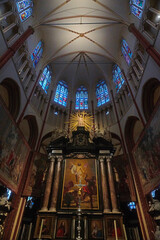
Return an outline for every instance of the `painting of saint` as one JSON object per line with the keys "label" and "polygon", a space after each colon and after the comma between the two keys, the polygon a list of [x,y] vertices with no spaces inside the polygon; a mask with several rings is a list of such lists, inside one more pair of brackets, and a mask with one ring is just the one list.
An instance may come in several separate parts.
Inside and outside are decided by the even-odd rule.
{"label": "painting of saint", "polygon": [[91,220],[90,225],[90,232],[89,230],[90,234],[90,238],[95,239],[103,239],[103,221],[99,219],[94,219],[96,220]]}
{"label": "painting of saint", "polygon": [[62,194],[61,207],[63,209],[74,209],[78,208],[79,202],[80,202],[82,210],[83,209],[99,209],[99,200],[98,191],[96,162],[95,159],[67,159],[65,163],[64,177],[63,182]]}
{"label": "painting of saint", "polygon": [[61,239],[63,238],[68,239],[70,236],[70,227],[71,223],[70,219],[58,219],[57,223],[56,238],[61,238]]}

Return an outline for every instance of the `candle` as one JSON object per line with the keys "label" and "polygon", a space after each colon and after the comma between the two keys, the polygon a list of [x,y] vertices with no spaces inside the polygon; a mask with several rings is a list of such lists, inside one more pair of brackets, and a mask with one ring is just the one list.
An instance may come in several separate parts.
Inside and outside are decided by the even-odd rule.
{"label": "candle", "polygon": [[39,239],[41,239],[41,235],[43,226],[43,223],[44,219],[42,219],[40,229],[39,235]]}
{"label": "candle", "polygon": [[124,232],[125,240],[127,240],[127,236],[125,226],[123,223],[123,228]]}
{"label": "candle", "polygon": [[118,240],[117,230],[116,221],[115,219],[114,222],[114,227],[116,240]]}

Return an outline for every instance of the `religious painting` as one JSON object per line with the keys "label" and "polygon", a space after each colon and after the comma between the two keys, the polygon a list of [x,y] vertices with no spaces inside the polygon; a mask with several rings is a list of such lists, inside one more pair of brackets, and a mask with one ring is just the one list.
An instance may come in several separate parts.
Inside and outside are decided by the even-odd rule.
{"label": "religious painting", "polygon": [[99,208],[98,184],[97,175],[96,160],[94,159],[66,159],[65,164],[62,193],[61,204],[61,209],[76,209],[79,207],[82,209],[94,210],[98,210]]}
{"label": "religious painting", "polygon": [[136,163],[137,168],[144,191],[145,194],[149,193],[152,189],[159,184],[160,180],[160,160],[159,162],[160,156],[160,110],[160,106],[159,106],[156,112],[151,121],[144,131],[133,151],[133,155]]}
{"label": "religious painting", "polygon": [[101,219],[93,219],[89,221],[89,239],[97,239],[101,240],[99,239],[104,239],[103,232],[103,220]]}
{"label": "religious painting", "polygon": [[116,239],[123,239],[123,234],[122,219],[118,218],[107,218],[106,221],[106,231],[107,239],[115,239],[116,235],[118,238]]}
{"label": "religious painting", "polygon": [[42,239],[41,238],[51,239],[53,234],[53,217],[51,216],[47,216],[43,215],[45,216],[38,216],[35,230],[34,238]]}
{"label": "religious painting", "polygon": [[56,234],[56,238],[65,239],[71,239],[70,234],[71,236],[71,219],[62,218],[58,218],[57,223]]}
{"label": "religious painting", "polygon": [[25,140],[23,136],[8,112],[2,104],[1,102],[0,105],[0,157],[0,180],[12,190],[12,191],[17,192],[25,166],[30,150],[30,148],[28,144]]}
{"label": "religious painting", "polygon": [[30,173],[29,173],[27,181],[24,192],[24,194],[31,195],[35,197],[39,197],[41,196],[41,192],[43,187],[43,183],[44,183],[48,167],[48,159],[46,155],[39,153],[35,153],[33,159],[34,157],[33,163],[31,167]]}

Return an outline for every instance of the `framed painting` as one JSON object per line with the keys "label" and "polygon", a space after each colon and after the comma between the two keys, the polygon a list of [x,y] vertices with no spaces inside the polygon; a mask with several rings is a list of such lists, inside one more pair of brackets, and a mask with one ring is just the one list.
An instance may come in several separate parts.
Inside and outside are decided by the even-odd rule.
{"label": "framed painting", "polygon": [[106,218],[106,233],[107,239],[115,239],[115,238],[117,234],[118,239],[124,239],[123,228],[122,218],[117,218],[114,217],[110,218]]}
{"label": "framed painting", "polygon": [[38,238],[39,239],[43,238],[48,239],[52,239],[53,231],[53,217],[51,216],[47,216],[43,215],[45,216],[38,216],[37,219],[35,231],[34,238]]}
{"label": "framed painting", "polygon": [[59,239],[70,239],[71,237],[71,219],[67,218],[69,219],[63,218],[58,218],[57,222],[56,233],[56,238]]}
{"label": "framed painting", "polygon": [[61,202],[61,209],[77,209],[79,204],[79,200],[81,203],[81,209],[96,210],[100,209],[99,208],[99,203],[98,186],[97,171],[96,160],[94,159],[66,159],[65,161],[65,165],[63,181],[62,193]]}
{"label": "framed painting", "polygon": [[142,186],[145,194],[147,194],[159,184],[160,180],[160,160],[159,162],[160,156],[160,123],[159,125],[160,117],[160,107],[159,105],[151,120],[146,127],[143,132],[134,149],[133,150],[133,155]]}
{"label": "framed painting", "polygon": [[89,239],[95,239],[99,240],[104,239],[104,232],[103,223],[103,219],[91,219],[93,220],[89,220]]}
{"label": "framed painting", "polygon": [[30,148],[27,142],[8,111],[0,100],[0,154],[0,179],[3,184],[8,186],[11,190],[17,193],[18,188],[22,177],[26,162],[28,158],[30,150]]}

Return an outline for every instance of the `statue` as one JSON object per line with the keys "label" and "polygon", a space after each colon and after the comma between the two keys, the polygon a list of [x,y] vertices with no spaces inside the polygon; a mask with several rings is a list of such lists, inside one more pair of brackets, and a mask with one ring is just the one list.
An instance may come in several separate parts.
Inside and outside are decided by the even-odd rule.
{"label": "statue", "polygon": [[158,226],[156,226],[156,230],[154,234],[155,240],[160,240],[160,227]]}
{"label": "statue", "polygon": [[149,211],[149,213],[151,213],[155,211],[159,211],[160,213],[160,204],[159,200],[155,199],[153,199],[153,203],[149,202],[149,208],[150,206]]}

